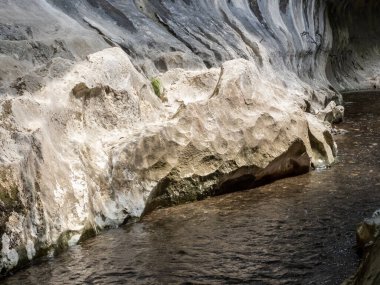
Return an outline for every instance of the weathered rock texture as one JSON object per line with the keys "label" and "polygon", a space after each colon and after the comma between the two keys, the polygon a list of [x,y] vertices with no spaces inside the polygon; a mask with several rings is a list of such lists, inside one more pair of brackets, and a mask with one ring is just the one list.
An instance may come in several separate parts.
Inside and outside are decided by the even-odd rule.
{"label": "weathered rock texture", "polygon": [[[296,1],[215,1],[91,0],[67,1],[45,0],[10,0],[0,2],[0,117],[2,123],[0,127],[0,225],[2,241],[0,267],[4,273],[37,256],[54,252],[83,238],[91,231],[121,224],[130,217],[136,217],[155,208],[200,199],[206,196],[258,185],[271,180],[308,171],[311,162],[316,168],[333,164],[336,148],[329,130],[329,122],[342,120],[341,97],[330,84],[327,74],[331,76],[337,89],[348,89],[350,81],[341,82],[339,72],[344,69],[344,59],[337,67],[330,59],[331,50],[338,50],[344,41],[334,42],[328,15],[339,9],[329,2],[320,0]],[[156,78],[159,85],[155,93],[151,85],[152,78]]]}
{"label": "weathered rock texture", "polygon": [[363,261],[357,273],[350,279],[343,284],[348,285],[359,285],[363,284],[374,285],[380,283],[380,276],[379,272],[380,264],[380,242],[379,238],[380,230],[380,211],[376,211],[371,218],[364,220],[357,228],[357,242],[360,250],[363,254]]}
{"label": "weathered rock texture", "polygon": [[331,1],[329,10],[334,39],[328,70],[328,75],[331,82],[337,89],[346,91],[375,89],[380,88],[380,50],[379,46],[380,42],[380,17],[378,17],[380,10],[380,1],[365,1],[343,0],[341,1]]}

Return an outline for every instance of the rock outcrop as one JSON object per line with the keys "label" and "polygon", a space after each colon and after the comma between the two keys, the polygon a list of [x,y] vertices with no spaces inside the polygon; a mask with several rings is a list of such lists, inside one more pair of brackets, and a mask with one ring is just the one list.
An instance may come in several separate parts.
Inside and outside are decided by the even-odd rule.
{"label": "rock outcrop", "polygon": [[210,1],[86,0],[74,1],[34,0],[28,1],[16,0],[0,2],[0,119],[0,197],[1,271],[6,272],[38,256],[53,253],[84,238],[93,231],[119,225],[132,217],[137,217],[156,208],[200,199],[207,196],[255,186],[275,179],[308,171],[311,164],[315,167],[326,167],[333,163],[337,150],[329,130],[331,122],[342,120],[341,96],[334,88],[345,89],[344,83],[330,85],[325,68],[338,79],[339,68],[331,68],[330,53],[334,48],[333,33],[327,16],[331,2],[319,0],[297,1]]}
{"label": "rock outcrop", "polygon": [[[56,78],[40,90],[28,95],[7,98],[2,101],[2,175],[1,179],[3,212],[2,217],[3,229],[2,268],[11,268],[46,251],[55,251],[68,244],[75,243],[90,230],[119,225],[125,220],[155,208],[199,199],[210,195],[252,186],[265,181],[308,171],[312,159],[314,164],[329,165],[334,161],[335,145],[326,127],[317,121],[316,116],[306,113],[307,103],[303,87],[291,89],[269,69],[259,69],[255,63],[243,59],[228,61],[219,68],[192,72],[178,69],[161,77],[168,103],[163,103],[154,93],[149,81],[136,70],[125,53],[120,48],[111,48],[91,55],[82,62],[74,64],[64,76]],[[179,74],[181,78],[172,78]]]}
{"label": "rock outcrop", "polygon": [[365,284],[372,285],[379,284],[380,280],[379,270],[380,262],[380,242],[379,238],[380,228],[380,212],[376,211],[371,218],[365,219],[357,228],[357,241],[359,249],[363,254],[363,260],[361,265],[357,273],[343,284],[347,285],[356,285]]}
{"label": "rock outcrop", "polygon": [[[146,79],[134,69],[133,65],[122,50],[116,48],[90,55],[87,60],[74,65],[64,76],[56,78],[40,90],[28,95],[7,98],[1,101],[1,111],[2,125],[0,129],[2,139],[0,151],[1,163],[1,203],[4,209],[1,219],[2,235],[2,254],[1,265],[3,269],[11,268],[35,256],[77,241],[86,230],[97,229],[97,221],[103,214],[106,225],[110,226],[120,224],[127,214],[119,215],[117,195],[110,187],[109,147],[122,136],[127,136],[142,124],[147,122],[158,121],[160,105],[158,98],[150,91]],[[144,205],[132,205],[137,208]],[[128,214],[133,215],[133,208]]]}

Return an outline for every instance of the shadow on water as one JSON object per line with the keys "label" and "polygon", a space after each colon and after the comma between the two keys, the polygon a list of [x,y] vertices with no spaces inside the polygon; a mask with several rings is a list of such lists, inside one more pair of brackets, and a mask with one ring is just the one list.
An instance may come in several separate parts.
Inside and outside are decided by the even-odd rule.
{"label": "shadow on water", "polygon": [[141,222],[105,232],[98,236],[72,248],[67,252],[55,258],[35,265],[19,272],[5,280],[3,284],[319,284],[339,284],[356,270],[359,260],[355,248],[355,225],[380,206],[380,155],[378,143],[380,143],[380,93],[357,94],[345,94],[346,108],[346,120],[339,127],[349,132],[335,137],[339,147],[338,163],[328,170],[316,171],[300,176],[281,180],[257,189],[229,194],[194,203],[156,211],[146,217]]}

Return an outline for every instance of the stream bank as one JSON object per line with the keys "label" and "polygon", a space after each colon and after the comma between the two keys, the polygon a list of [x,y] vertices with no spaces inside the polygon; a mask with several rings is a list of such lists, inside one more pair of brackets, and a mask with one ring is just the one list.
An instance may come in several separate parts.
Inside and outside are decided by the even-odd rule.
{"label": "stream bank", "polygon": [[75,246],[58,257],[38,261],[32,266],[4,280],[3,284],[71,284],[75,283],[100,284],[308,284],[339,284],[356,271],[360,261],[355,244],[355,225],[373,213],[379,207],[380,193],[380,154],[377,150],[380,136],[380,93],[371,92],[360,94],[351,93],[344,96],[346,103],[345,121],[338,126],[348,133],[335,135],[339,150],[337,163],[331,169],[314,171],[304,175],[285,179],[254,189],[210,198],[203,201],[155,211],[139,222],[105,232],[97,237]]}

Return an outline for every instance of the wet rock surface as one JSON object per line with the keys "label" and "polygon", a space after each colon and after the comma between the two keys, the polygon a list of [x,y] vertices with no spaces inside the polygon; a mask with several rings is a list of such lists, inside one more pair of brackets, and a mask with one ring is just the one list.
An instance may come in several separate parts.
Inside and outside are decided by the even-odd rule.
{"label": "wet rock surface", "polygon": [[[236,186],[240,189],[254,186],[274,179],[307,171],[309,163],[316,168],[323,168],[334,162],[338,150],[330,133],[331,123],[342,119],[342,96],[335,90],[348,89],[337,77],[346,68],[329,60],[330,51],[339,49],[333,43],[334,32],[340,30],[329,23],[328,11],[343,11],[337,2],[310,0],[302,3],[297,1],[161,1],[133,0],[29,1],[16,0],[0,2],[0,90],[1,146],[0,153],[1,205],[4,209],[0,219],[2,241],[1,270],[6,272],[39,255],[52,254],[100,229],[117,226],[127,220],[160,207],[201,199],[209,195],[228,192]],[[329,84],[328,77],[335,78],[334,87]],[[346,28],[346,22],[336,22]],[[339,43],[345,43],[338,35]]]}

